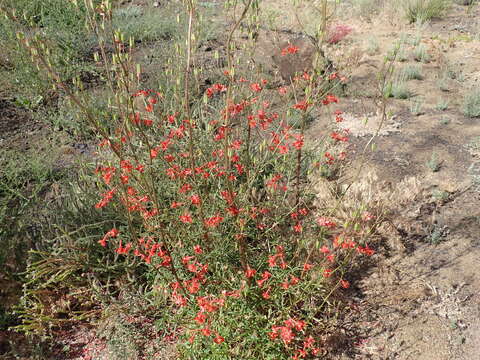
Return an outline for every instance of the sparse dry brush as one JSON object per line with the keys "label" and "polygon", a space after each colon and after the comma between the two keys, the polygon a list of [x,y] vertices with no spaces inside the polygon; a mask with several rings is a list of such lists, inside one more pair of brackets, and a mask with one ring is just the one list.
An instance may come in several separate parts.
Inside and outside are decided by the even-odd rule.
{"label": "sparse dry brush", "polygon": [[[184,1],[182,19],[186,32],[164,71],[169,86],[162,89],[142,89],[142,68],[134,62],[135,40],[112,27],[113,8],[109,1],[95,2],[88,0],[82,5],[86,12],[89,29],[99,42],[93,57],[106,90],[110,92],[108,116],[99,117],[92,110],[82,92],[84,85],[78,76],[67,84],[50,60],[49,44],[40,35],[30,38],[19,35],[20,40],[40,69],[79,110],[85,121],[99,139],[95,182],[86,182],[86,192],[97,197],[95,209],[103,221],[63,230],[47,251],[33,253],[28,270],[32,279],[25,287],[23,322],[19,330],[41,332],[48,326],[62,326],[76,312],[79,319],[99,314],[109,303],[125,299],[128,291],[139,293],[162,320],[162,335],[178,341],[179,355],[184,358],[215,359],[239,358],[280,359],[319,358],[328,351],[329,336],[337,330],[333,319],[341,320],[348,301],[349,272],[361,258],[375,253],[371,243],[382,212],[373,213],[368,203],[354,202],[359,206],[340,206],[345,193],[320,206],[310,179],[323,173],[333,178],[349,154],[336,145],[348,143],[348,132],[330,131],[322,142],[322,152],[305,142],[306,120],[314,113],[332,117],[332,123],[343,121],[342,112],[330,108],[339,101],[331,92],[343,81],[340,73],[325,73],[319,66],[299,74],[288,84],[274,86],[244,62],[245,53],[234,51],[247,43],[239,35],[242,22],[258,18],[259,4],[256,0],[229,3],[227,9],[236,15],[225,37],[226,66],[217,73],[218,81],[207,85],[200,83],[200,70],[196,66],[199,28],[199,10],[194,0]],[[70,302],[60,318],[38,294],[61,293]],[[345,27],[335,27],[327,40],[332,43],[340,41],[352,29]],[[321,50],[327,29],[325,12],[315,44]],[[295,57],[298,50],[293,44],[279,50],[280,56]],[[290,119],[294,116],[302,120],[293,128]],[[94,230],[86,237],[84,230],[90,226]]]}

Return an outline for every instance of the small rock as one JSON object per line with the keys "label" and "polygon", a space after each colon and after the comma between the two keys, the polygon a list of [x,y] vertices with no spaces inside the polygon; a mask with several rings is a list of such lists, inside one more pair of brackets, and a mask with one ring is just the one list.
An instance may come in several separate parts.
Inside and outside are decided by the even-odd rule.
{"label": "small rock", "polygon": [[154,8],[155,7],[159,7],[160,6],[160,2],[156,1],[153,3]]}

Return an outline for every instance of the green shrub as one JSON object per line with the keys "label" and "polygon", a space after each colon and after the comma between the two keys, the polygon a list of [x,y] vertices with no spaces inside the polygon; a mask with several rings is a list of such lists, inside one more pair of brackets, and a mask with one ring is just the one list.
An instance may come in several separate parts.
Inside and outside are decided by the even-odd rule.
{"label": "green shrub", "polygon": [[369,40],[368,41],[366,50],[368,54],[372,56],[373,55],[377,54],[379,50],[379,43],[376,37],[371,37],[367,39]]}
{"label": "green shrub", "polygon": [[122,7],[114,10],[113,15],[113,24],[114,28],[119,30],[126,38],[133,37],[135,41],[146,42],[162,40],[170,40],[182,34],[180,30],[181,24],[177,23],[175,9],[170,6],[162,7],[162,12],[150,9],[143,11],[140,6],[133,6]]}
{"label": "green shrub", "polygon": [[407,55],[404,46],[402,42],[398,42],[387,52],[386,59],[388,61],[396,61],[403,62],[407,60]]}
{"label": "green shrub", "polygon": [[477,89],[474,89],[465,96],[464,101],[463,108],[463,112],[465,116],[473,118],[476,117],[480,117],[480,88],[475,88]]}
{"label": "green shrub", "polygon": [[[22,97],[28,102],[39,96],[45,98],[45,94],[50,85],[45,76],[39,73],[36,67],[30,63],[28,54],[23,47],[19,46],[16,36],[18,32],[23,33],[27,39],[37,37],[49,45],[50,53],[49,59],[63,79],[67,81],[78,75],[93,71],[91,67],[86,65],[86,58],[90,56],[95,42],[93,37],[85,27],[86,11],[84,7],[75,5],[71,2],[59,0],[23,1],[7,0],[0,12],[0,45],[12,68],[6,73],[8,82],[13,88],[17,96]],[[15,18],[11,15],[15,13]]]}
{"label": "green shrub", "polygon": [[430,159],[426,162],[426,166],[433,172],[438,172],[441,168],[441,162],[438,157],[438,154],[435,152],[433,152]]}
{"label": "green shrub", "polygon": [[415,99],[410,102],[410,111],[413,115],[417,116],[422,114],[423,113],[422,109],[424,100],[420,98],[419,99]]}
{"label": "green shrub", "polygon": [[449,101],[445,99],[440,99],[436,105],[436,109],[442,111],[443,111],[447,110],[449,105]]}
{"label": "green shrub", "polygon": [[426,63],[430,61],[430,56],[425,46],[426,45],[420,44],[414,49],[414,59],[419,62]]}
{"label": "green shrub", "polygon": [[395,80],[388,85],[385,90],[385,96],[388,97],[392,97],[396,99],[407,99],[411,97],[412,95],[411,91],[409,89],[404,80],[400,78]]}
{"label": "green shrub", "polygon": [[450,4],[450,0],[404,0],[402,5],[407,19],[410,23],[423,23],[434,18],[441,17],[445,12],[448,8]]}
{"label": "green shrub", "polygon": [[383,6],[384,1],[382,0],[355,0],[354,3],[360,16],[365,19],[370,19],[374,16],[377,15]]}
{"label": "green shrub", "polygon": [[404,68],[403,69],[400,76],[405,80],[411,80],[415,79],[418,80],[422,80],[423,78],[420,67],[416,65],[409,65]]}

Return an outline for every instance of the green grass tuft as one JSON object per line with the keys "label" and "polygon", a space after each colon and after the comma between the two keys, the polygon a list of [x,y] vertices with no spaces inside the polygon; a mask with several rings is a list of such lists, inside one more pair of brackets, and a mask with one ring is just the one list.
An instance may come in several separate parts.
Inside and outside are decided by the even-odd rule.
{"label": "green grass tuft", "polygon": [[463,109],[462,109],[465,116],[472,118],[480,117],[480,88],[477,88],[467,94],[464,99]]}
{"label": "green grass tuft", "polygon": [[445,13],[448,8],[450,4],[450,0],[404,0],[402,5],[404,10],[405,16],[410,23],[423,23],[432,19],[440,17]]}

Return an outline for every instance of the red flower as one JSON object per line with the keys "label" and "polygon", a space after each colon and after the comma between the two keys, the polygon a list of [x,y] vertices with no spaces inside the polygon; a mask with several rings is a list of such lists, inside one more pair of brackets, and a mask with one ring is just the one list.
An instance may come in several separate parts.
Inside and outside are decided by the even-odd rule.
{"label": "red flower", "polygon": [[298,233],[301,233],[303,230],[303,228],[300,222],[297,223],[297,224],[293,226],[294,231]]}
{"label": "red flower", "polygon": [[202,254],[203,252],[203,251],[200,245],[195,245],[194,248],[194,252],[197,254]]}
{"label": "red flower", "polygon": [[181,193],[186,193],[190,191],[191,189],[192,191],[192,186],[189,184],[186,184],[182,185],[182,186],[179,191]]}
{"label": "red flower", "polygon": [[177,306],[182,307],[187,305],[187,300],[182,296],[175,292],[173,294],[172,292],[172,297],[173,301]]}
{"label": "red flower", "polygon": [[101,208],[105,206],[110,202],[113,197],[115,193],[115,189],[113,189],[103,194],[103,199],[99,201],[95,206],[95,208]]}
{"label": "red flower", "polygon": [[[198,280],[196,279],[192,279],[191,281],[187,282],[186,287],[188,291],[192,294],[194,294],[198,292],[200,288],[200,284]],[[196,267],[194,265],[195,269],[196,271]],[[197,272],[195,271],[190,271],[193,272]]]}
{"label": "red flower", "polygon": [[291,286],[295,286],[300,280],[300,279],[294,276],[291,276],[290,284]]}
{"label": "red flower", "polygon": [[308,336],[307,339],[306,337],[303,343],[303,347],[306,349],[307,349],[313,346],[315,341],[313,337],[312,336]]}
{"label": "red flower", "polygon": [[299,50],[299,48],[295,46],[291,45],[289,45],[289,46],[281,50],[281,55],[284,56],[288,54],[294,54],[298,52]]}
{"label": "red flower", "polygon": [[288,344],[293,340],[294,336],[293,331],[288,327],[281,327],[280,330],[280,336],[284,343],[287,344]]}
{"label": "red flower", "polygon": [[128,160],[121,160],[120,163],[120,167],[128,173],[134,168]]}
{"label": "red flower", "polygon": [[171,162],[175,160],[175,157],[174,156],[170,154],[166,154],[164,157],[164,158],[167,162]]}
{"label": "red flower", "polygon": [[375,216],[367,211],[365,211],[362,215],[362,220],[365,221],[369,221],[375,219]]}
{"label": "red flower", "polygon": [[375,254],[375,250],[374,250],[370,248],[369,247],[367,243],[365,246],[366,247],[358,246],[357,250],[358,252],[368,256]]}
{"label": "red flower", "polygon": [[340,285],[341,283],[342,288],[346,289],[350,287],[350,283],[346,280],[342,280],[344,279],[340,280]]}
{"label": "red flower", "polygon": [[289,328],[294,328],[298,331],[302,331],[306,324],[305,322],[306,321],[293,319],[292,318],[285,321],[284,320],[285,325]]}
{"label": "red flower", "polygon": [[262,89],[262,87],[257,83],[253,83],[249,85],[251,86],[250,87],[252,91],[256,92],[260,92]]}
{"label": "red flower", "polygon": [[306,111],[311,104],[308,103],[304,100],[303,100],[294,105],[293,108],[296,109]]}
{"label": "red flower", "polygon": [[262,278],[259,280],[257,280],[257,285],[260,287],[262,287],[263,283],[269,279],[272,275],[272,274],[267,271],[266,271],[262,274]]}
{"label": "red flower", "polygon": [[227,87],[225,85],[221,84],[217,84],[219,83],[213,85],[213,89],[218,92],[225,92],[227,91]]}
{"label": "red flower", "polygon": [[346,142],[348,141],[348,137],[344,136],[341,135],[336,132],[332,132],[330,135],[331,138],[337,141]]}
{"label": "red flower", "polygon": [[298,136],[296,141],[292,144],[297,150],[301,150],[302,146],[303,148],[304,143],[303,136],[301,135],[299,136]]}
{"label": "red flower", "polygon": [[208,328],[204,328],[202,329],[201,330],[201,331],[203,335],[208,337],[209,336],[211,335],[211,330]]}
{"label": "red flower", "polygon": [[324,245],[323,245],[321,249],[320,248],[320,252],[324,254],[328,254],[330,251],[330,249]]}
{"label": "red flower", "polygon": [[332,221],[325,217],[319,217],[317,220],[318,225],[324,227],[331,229],[335,228],[336,226],[335,222]]}
{"label": "red flower", "polygon": [[195,320],[197,323],[202,324],[207,320],[207,316],[204,313],[200,312],[192,319]]}
{"label": "red flower", "polygon": [[108,236],[113,237],[117,237],[119,233],[119,231],[115,228],[112,229],[108,232],[107,233]]}
{"label": "red flower", "polygon": [[278,255],[273,255],[268,257],[268,262],[267,260],[269,267],[272,267],[276,266],[276,260]]}
{"label": "red flower", "polygon": [[200,197],[200,196],[195,194],[190,197],[191,201],[192,204],[196,206],[200,205],[201,202]]}
{"label": "red flower", "polygon": [[226,208],[227,212],[232,216],[237,216],[240,212],[240,211],[237,207],[233,206]]}
{"label": "red flower", "polygon": [[329,105],[331,103],[338,103],[338,100],[334,95],[328,94],[324,100],[321,102],[325,105]]}
{"label": "red flower", "polygon": [[247,268],[246,272],[245,270],[245,275],[247,278],[251,278],[255,275],[257,271],[255,269]]}
{"label": "red flower", "polygon": [[204,223],[206,227],[216,227],[222,222],[224,218],[218,215],[215,215],[215,216],[205,219]]}
{"label": "red flower", "polygon": [[214,339],[213,341],[217,344],[222,344],[220,343],[224,342],[224,338],[221,336],[217,334],[217,335]]}
{"label": "red flower", "polygon": [[158,154],[158,149],[156,148],[154,148],[150,150],[150,157],[151,159],[156,158]]}
{"label": "red flower", "polygon": [[172,202],[171,206],[169,206],[173,209],[174,209],[183,205],[183,203],[179,202],[174,202],[176,201]]}
{"label": "red flower", "polygon": [[270,293],[271,289],[269,287],[267,290],[262,293],[262,297],[267,300],[270,299]]}
{"label": "red flower", "polygon": [[192,223],[192,218],[190,214],[189,213],[185,213],[179,217],[180,221],[184,223]]}
{"label": "red flower", "polygon": [[323,155],[327,158],[327,164],[332,165],[334,163],[335,159],[329,152],[327,152]]}
{"label": "red flower", "polygon": [[314,265],[306,263],[305,263],[303,267],[303,271],[308,271],[314,267]]}

